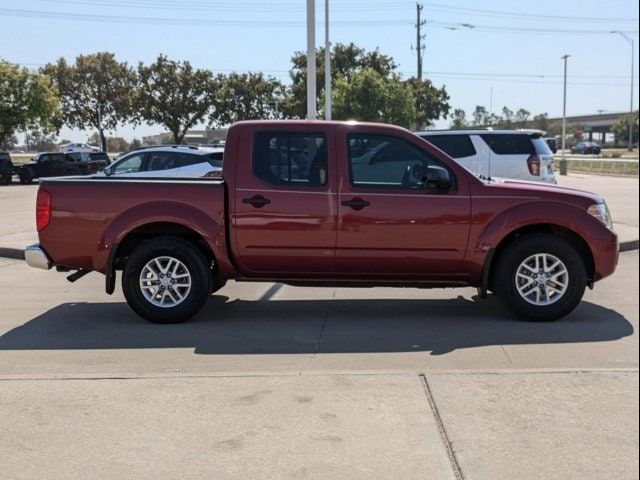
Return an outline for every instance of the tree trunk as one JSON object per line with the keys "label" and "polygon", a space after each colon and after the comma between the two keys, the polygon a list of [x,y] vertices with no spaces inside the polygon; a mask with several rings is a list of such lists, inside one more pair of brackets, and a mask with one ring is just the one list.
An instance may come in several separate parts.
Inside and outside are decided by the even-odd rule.
{"label": "tree trunk", "polygon": [[179,130],[172,132],[174,141],[174,144],[179,145],[180,145],[184,138],[184,134],[181,134]]}
{"label": "tree trunk", "polygon": [[101,128],[98,129],[98,130],[100,138],[101,147],[102,151],[106,152],[107,150],[107,145],[106,138],[104,134],[104,130]]}

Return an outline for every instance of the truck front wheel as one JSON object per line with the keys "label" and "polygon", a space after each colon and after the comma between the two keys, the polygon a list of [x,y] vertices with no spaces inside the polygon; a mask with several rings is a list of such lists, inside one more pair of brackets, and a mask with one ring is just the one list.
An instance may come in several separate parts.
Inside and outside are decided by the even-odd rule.
{"label": "truck front wheel", "polygon": [[122,287],[129,306],[139,315],[150,322],[162,324],[184,322],[200,310],[211,292],[211,273],[209,269],[210,263],[194,245],[181,239],[172,237],[161,237],[141,243],[130,256],[125,266],[122,278]]}
{"label": "truck front wheel", "polygon": [[586,269],[583,259],[573,246],[561,237],[548,234],[536,234],[521,238],[508,246],[497,260],[494,281],[494,289],[498,296],[518,318],[533,321],[553,321],[565,316],[575,309],[581,300],[587,283]]}

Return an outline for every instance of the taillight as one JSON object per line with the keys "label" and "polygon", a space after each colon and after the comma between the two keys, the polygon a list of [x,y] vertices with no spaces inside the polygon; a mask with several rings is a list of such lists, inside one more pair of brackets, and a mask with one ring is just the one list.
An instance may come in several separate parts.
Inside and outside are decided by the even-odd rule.
{"label": "taillight", "polygon": [[541,161],[539,156],[535,155],[531,155],[527,160],[527,163],[530,174],[534,176],[540,176],[540,171]]}
{"label": "taillight", "polygon": [[49,224],[51,216],[51,194],[45,190],[39,189],[37,194],[36,211],[36,222],[37,230],[40,231],[42,230]]}

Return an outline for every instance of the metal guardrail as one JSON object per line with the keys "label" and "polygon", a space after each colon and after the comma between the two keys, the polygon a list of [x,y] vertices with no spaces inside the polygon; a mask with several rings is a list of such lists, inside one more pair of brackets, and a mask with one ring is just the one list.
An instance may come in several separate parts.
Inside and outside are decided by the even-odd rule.
{"label": "metal guardrail", "polygon": [[[600,174],[607,174],[633,176],[638,176],[639,172],[639,158],[606,158],[594,155],[565,155],[565,159],[567,163],[568,170],[580,171],[589,173]],[[560,155],[554,156],[556,168],[558,166],[561,159]]]}

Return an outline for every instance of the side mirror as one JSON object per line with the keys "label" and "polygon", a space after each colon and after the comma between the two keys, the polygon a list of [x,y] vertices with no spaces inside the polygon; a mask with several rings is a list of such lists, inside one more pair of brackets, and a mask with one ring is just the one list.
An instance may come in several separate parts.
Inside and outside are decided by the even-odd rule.
{"label": "side mirror", "polygon": [[447,169],[442,167],[433,165],[428,165],[424,171],[424,175],[423,184],[426,188],[433,189],[438,189],[442,190],[451,188],[451,180],[449,172]]}

